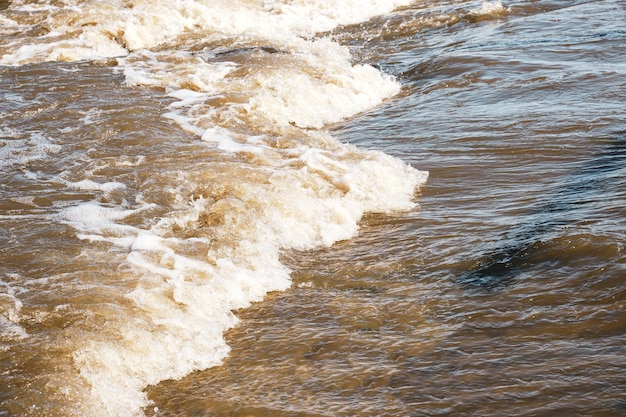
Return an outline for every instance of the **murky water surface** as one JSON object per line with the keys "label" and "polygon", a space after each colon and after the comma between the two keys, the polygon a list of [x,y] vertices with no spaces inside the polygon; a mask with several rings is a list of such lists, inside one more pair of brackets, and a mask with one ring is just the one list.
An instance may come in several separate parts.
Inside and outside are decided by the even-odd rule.
{"label": "murky water surface", "polygon": [[622,416],[626,411],[626,1],[344,1],[294,1],[98,2],[94,1],[0,2],[0,415],[13,416],[502,416]]}

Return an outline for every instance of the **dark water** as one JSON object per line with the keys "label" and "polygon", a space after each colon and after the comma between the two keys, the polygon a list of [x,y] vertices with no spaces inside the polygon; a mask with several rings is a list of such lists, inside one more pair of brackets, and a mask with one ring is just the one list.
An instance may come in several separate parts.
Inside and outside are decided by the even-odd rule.
{"label": "dark water", "polygon": [[[626,1],[419,1],[359,23],[316,31],[349,49],[351,65],[367,64],[395,77],[401,87],[394,95],[377,104],[345,110],[360,99],[340,100],[354,85],[325,104],[346,116],[327,114],[310,88],[284,93],[269,75],[253,94],[250,80],[267,69],[301,68],[315,80],[332,83],[347,73],[320,50],[235,35],[218,40],[197,35],[132,54],[123,63],[103,59],[64,63],[45,61],[0,67],[2,187],[0,190],[1,325],[0,415],[146,415],[148,416],[623,416],[626,412]],[[233,61],[238,67],[220,94],[177,114],[179,100],[193,99],[190,91],[214,91],[189,75],[189,83],[127,85],[149,64],[151,80],[190,73],[187,58],[170,50],[186,48],[210,62]],[[415,208],[400,202],[407,193],[396,178],[413,178],[415,172],[390,164],[380,151],[430,174],[425,185],[413,180]],[[345,172],[362,172],[363,161],[376,161],[360,189],[362,213],[352,234],[350,222],[337,219],[358,211],[354,191],[359,183]],[[196,130],[221,126],[240,144],[263,150],[230,152],[219,130],[214,143]],[[363,96],[379,87],[358,77]],[[262,277],[282,276],[288,267],[292,283]],[[315,84],[325,94],[336,94],[328,83]],[[282,242],[277,253],[266,249],[265,242]],[[300,182],[303,164],[315,177]],[[262,106],[280,96],[285,107]],[[118,392],[143,392],[148,400]],[[319,229],[319,238],[297,240]],[[317,59],[334,72],[323,73]]]}

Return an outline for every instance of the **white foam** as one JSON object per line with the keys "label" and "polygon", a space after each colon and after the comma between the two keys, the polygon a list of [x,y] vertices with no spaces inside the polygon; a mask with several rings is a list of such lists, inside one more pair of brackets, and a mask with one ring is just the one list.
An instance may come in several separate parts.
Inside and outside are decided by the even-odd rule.
{"label": "white foam", "polygon": [[120,221],[128,217],[139,213],[152,207],[152,205],[146,204],[134,209],[126,209],[115,207],[105,207],[94,201],[65,208],[56,215],[54,219],[70,224],[75,228],[81,232],[86,239],[97,240],[106,240],[118,245],[121,241],[126,245],[131,245],[133,240],[124,239],[129,236],[135,236],[140,233],[140,229],[132,226],[120,223]]}
{"label": "white foam", "polygon": [[39,133],[34,133],[27,139],[16,139],[4,140],[0,139],[0,167],[6,167],[16,165],[20,165],[24,166],[33,161],[44,160],[55,154],[59,153],[62,149],[61,146],[53,143],[53,139],[46,137]]}
{"label": "white foam", "polygon": [[[138,210],[108,208],[91,203],[64,210],[63,218],[83,230],[110,243],[122,246],[128,250],[127,265],[134,269],[137,280],[136,288],[126,296],[133,302],[132,320],[122,323],[114,330],[120,335],[114,342],[100,341],[87,343],[74,354],[74,359],[86,381],[94,388],[93,407],[103,409],[105,415],[134,415],[149,403],[142,388],[166,378],[179,378],[193,371],[217,365],[229,350],[221,334],[238,322],[230,311],[249,306],[250,302],[261,300],[268,291],[287,289],[291,283],[289,272],[279,261],[280,250],[287,248],[308,249],[351,237],[357,232],[359,220],[366,211],[385,211],[411,208],[414,189],[425,179],[425,175],[379,152],[364,152],[350,146],[339,144],[326,137],[333,149],[325,150],[301,147],[288,153],[299,152],[298,163],[277,169],[260,166],[259,170],[267,175],[267,180],[257,182],[245,176],[234,178],[238,187],[230,189],[230,196],[217,201],[201,198],[188,201],[149,229],[141,229],[122,224],[123,220]],[[225,217],[213,227],[210,238],[179,238],[172,235],[172,230],[199,230],[198,222],[208,214]],[[206,257],[191,256],[199,246]],[[245,147],[264,142],[256,136]],[[214,133],[227,137],[225,131]]]}
{"label": "white foam", "polygon": [[[428,175],[380,152],[361,150],[337,141],[324,128],[377,105],[400,91],[397,81],[367,65],[354,65],[348,49],[327,38],[314,38],[315,33],[358,22],[407,4],[409,0],[304,0],[251,2],[142,0],[129,9],[123,1],[84,1],[70,11],[71,19],[53,14],[47,23],[54,31],[24,45],[0,45],[0,64],[11,65],[43,60],[117,56],[128,85],[161,88],[176,100],[165,115],[227,157],[229,162],[206,172],[175,172],[176,182],[161,194],[178,194],[187,189],[192,199],[179,198],[150,225],[133,225],[132,219],[157,206],[143,201],[118,207],[95,201],[61,209],[55,219],[74,226],[80,238],[118,246],[126,256],[124,270],[131,275],[134,289],[123,296],[132,306],[119,305],[119,316],[107,322],[97,340],[80,342],[72,358],[90,389],[90,397],[82,399],[83,415],[136,416],[149,404],[144,387],[218,364],[229,351],[222,334],[238,322],[232,312],[261,299],[270,291],[285,290],[291,283],[288,269],[278,260],[282,250],[327,246],[355,235],[365,212],[388,212],[413,208],[415,191]],[[243,63],[223,62],[210,53],[187,53],[183,36],[191,32],[221,39],[229,35],[242,45]],[[66,183],[71,188],[111,193],[125,190],[124,184],[114,181],[100,183],[88,179]],[[276,49],[276,53],[253,49],[266,43]],[[256,60],[245,61],[246,54],[258,53]],[[88,124],[97,113],[90,112],[83,121]],[[177,48],[167,48],[168,42],[176,42]],[[78,31],[79,36],[63,36]]]}
{"label": "white foam", "polygon": [[4,16],[0,15],[0,33],[4,33],[6,32],[8,33],[13,32],[13,29],[18,28],[19,24],[13,20]]}
{"label": "white foam", "polygon": [[90,109],[86,111],[79,112],[85,115],[82,120],[82,121],[85,125],[89,125],[94,123],[101,119],[103,112],[102,110],[94,108]]}
{"label": "white foam", "polygon": [[15,339],[24,339],[29,336],[25,329],[20,325],[14,321],[9,319],[4,315],[0,313],[0,335],[3,339],[3,343],[0,343],[0,351],[4,347],[3,345],[5,341],[9,341]]}
{"label": "white foam", "polygon": [[110,193],[114,191],[124,190],[126,187],[126,185],[122,183],[113,181],[109,182],[102,183],[98,183],[91,180],[86,179],[76,182],[70,182],[66,183],[72,188],[83,190],[88,190],[101,191],[106,193]]}
{"label": "white foam", "polygon": [[26,40],[24,45],[0,45],[0,65],[18,65],[45,60],[74,60],[124,56],[130,51],[152,48],[174,40],[185,33],[194,32],[220,32],[228,35],[269,38],[282,37],[286,34],[307,37],[319,32],[332,30],[339,25],[358,23],[373,16],[386,13],[400,6],[408,4],[413,0],[345,0],[341,2],[330,0],[280,2],[276,1],[242,4],[225,1],[208,0],[186,1],[182,0],[166,2],[157,0],[134,1],[130,8],[127,2],[120,0],[102,2],[93,0],[70,5],[61,9],[47,3],[13,6],[15,10],[27,11],[31,13],[49,13],[45,24],[53,30],[46,35]]}
{"label": "white foam", "polygon": [[496,0],[492,1],[482,0],[481,7],[470,11],[470,15],[471,14],[478,16],[486,16],[491,15],[495,16],[503,14],[509,11],[509,9],[503,5],[501,0]]}
{"label": "white foam", "polygon": [[114,161],[115,166],[137,167],[144,164],[146,160],[146,157],[142,155],[135,155],[137,156],[130,157],[126,156],[122,156],[118,158]]}
{"label": "white foam", "polygon": [[[178,215],[170,219],[163,219],[160,226],[150,231],[111,225],[112,221],[122,219],[130,213],[98,207],[94,204],[83,205],[73,210],[66,210],[64,217],[77,224],[80,228],[98,231],[105,237],[118,234],[120,230],[132,236],[127,263],[136,269],[139,279],[136,289],[126,296],[136,304],[132,319],[117,329],[123,339],[113,342],[90,342],[74,353],[74,359],[84,377],[94,388],[94,397],[84,406],[100,410],[99,414],[120,416],[135,415],[148,404],[143,388],[164,378],[178,378],[198,369],[202,369],[219,364],[229,350],[221,335],[238,322],[231,310],[248,306],[251,301],[260,300],[269,290],[285,290],[290,284],[288,272],[278,261],[275,249],[248,247],[250,251],[257,253],[257,259],[248,259],[245,265],[238,265],[228,258],[215,259],[213,264],[183,255],[185,244],[208,246],[209,242],[203,239],[184,240],[159,236],[159,230],[166,229],[170,220],[179,223],[193,220],[193,213],[202,206],[192,202],[188,218]],[[106,238],[113,243],[117,240]]]}
{"label": "white foam", "polygon": [[3,340],[19,339],[23,339],[29,336],[25,329],[20,324],[22,319],[20,313],[24,303],[18,298],[18,291],[9,284],[2,281],[0,281],[0,335]]}
{"label": "white foam", "polygon": [[379,104],[384,99],[396,94],[399,90],[399,86],[391,77],[387,77],[368,65],[351,65],[346,49],[326,38],[300,46],[300,51],[307,51],[304,56],[305,64],[298,68],[282,68],[270,73],[259,72],[251,81],[264,86],[247,102],[247,109],[261,114],[275,124],[284,126],[290,124],[305,128],[319,128],[334,123]]}
{"label": "white foam", "polygon": [[[294,37],[282,38],[282,48],[291,52],[275,57],[279,61],[271,66],[260,66],[245,77],[232,77],[228,75],[236,68],[233,63],[207,63],[194,56],[185,57],[175,52],[175,66],[171,62],[174,58],[170,52],[133,54],[123,61],[127,83],[134,85],[162,86],[178,101],[170,106],[172,111],[167,115],[186,129],[201,136],[205,128],[212,129],[219,121],[228,120],[230,125],[220,127],[227,128],[243,125],[270,132],[288,129],[292,126],[308,129],[319,129],[380,104],[383,100],[396,94],[400,87],[393,78],[381,73],[369,65],[351,65],[348,50],[327,38],[309,41]],[[217,98],[220,102],[219,107],[212,104]],[[190,91],[191,85],[197,91]]]}

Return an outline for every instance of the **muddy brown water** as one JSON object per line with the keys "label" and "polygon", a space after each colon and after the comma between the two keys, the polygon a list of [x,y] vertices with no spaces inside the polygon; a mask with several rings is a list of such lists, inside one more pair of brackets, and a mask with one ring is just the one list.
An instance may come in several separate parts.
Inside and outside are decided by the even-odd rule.
{"label": "muddy brown water", "polygon": [[[344,83],[344,73],[322,74],[322,52],[305,56],[290,43],[193,32],[119,61],[114,57],[61,62],[39,59],[0,67],[0,416],[116,415],[181,416],[619,416],[626,413],[626,1],[497,1],[418,1],[360,23],[341,25],[316,36],[347,47],[352,65],[367,64],[396,78],[400,90],[377,104],[337,120],[316,107],[308,118],[288,109],[318,100],[306,90],[285,95],[268,72],[294,69],[292,76],[323,80],[320,89]],[[389,204],[367,202],[354,234],[347,218],[361,209],[344,197],[357,188],[349,170],[375,160],[367,182],[385,184],[387,175],[414,175],[386,162],[379,151],[429,175],[427,182],[413,191],[414,208],[398,207],[406,191],[371,193]],[[216,95],[194,102],[214,79],[189,76],[191,66],[174,75],[189,78],[188,84],[128,83],[148,65],[165,65],[147,75],[160,83],[170,71],[194,61],[194,65],[236,65]],[[28,12],[27,2],[0,2],[0,14],[34,30],[68,18],[56,9]],[[17,42],[34,45],[48,35],[22,33],[5,24],[3,50],[14,58]],[[198,131],[215,125],[227,129],[208,138]],[[263,107],[279,94],[285,107]],[[370,93],[364,85],[346,104]],[[139,396],[116,397],[118,388]],[[315,219],[328,215],[329,229]]]}

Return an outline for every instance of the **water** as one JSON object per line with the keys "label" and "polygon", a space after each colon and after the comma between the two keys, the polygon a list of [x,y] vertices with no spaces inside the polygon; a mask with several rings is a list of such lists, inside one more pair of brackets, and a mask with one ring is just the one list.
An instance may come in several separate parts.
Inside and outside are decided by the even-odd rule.
{"label": "water", "polygon": [[291,1],[99,2],[69,1],[0,3],[0,416],[265,416],[554,415],[617,416],[626,413],[625,331],[626,157],[626,1]]}

